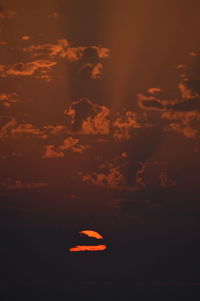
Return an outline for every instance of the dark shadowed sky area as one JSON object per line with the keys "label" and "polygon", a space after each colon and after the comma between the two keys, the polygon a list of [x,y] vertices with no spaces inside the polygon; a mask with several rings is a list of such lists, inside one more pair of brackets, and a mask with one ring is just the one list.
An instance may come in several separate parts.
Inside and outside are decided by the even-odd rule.
{"label": "dark shadowed sky area", "polygon": [[[119,300],[154,300],[154,295],[174,301],[189,295],[189,300],[197,300],[200,292],[199,232],[200,228],[200,50],[199,30],[200,26],[200,2],[196,0],[185,1],[113,0],[53,0],[29,1],[1,0],[0,5],[0,163],[0,206],[1,250],[2,292],[7,299],[43,300],[77,300]],[[82,251],[74,253],[68,250],[78,245],[87,246],[107,245],[103,251]],[[102,239],[80,235],[82,230],[94,230],[102,235]]]}

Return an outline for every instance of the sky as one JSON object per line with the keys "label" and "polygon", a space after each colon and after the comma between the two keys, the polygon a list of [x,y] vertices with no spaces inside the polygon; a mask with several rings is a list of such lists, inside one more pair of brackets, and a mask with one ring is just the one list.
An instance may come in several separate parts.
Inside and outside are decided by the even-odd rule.
{"label": "sky", "polygon": [[[104,1],[56,0],[26,1],[2,0],[0,4],[0,165],[0,195],[3,285],[5,294],[18,295],[22,291],[29,296],[34,291],[49,296],[75,296],[75,290],[79,297],[90,296],[94,298],[100,290],[105,298],[116,300],[119,295],[128,300],[131,294],[146,296],[156,293],[170,297],[188,294],[195,298],[199,292],[200,282],[199,266],[200,168],[200,49],[199,31],[200,21],[200,3],[196,0],[185,1],[111,0]],[[96,236],[81,235],[84,230],[96,231],[103,238],[99,242]],[[76,247],[98,249],[93,251],[69,252]],[[10,286],[14,287],[13,292],[9,291]]]}

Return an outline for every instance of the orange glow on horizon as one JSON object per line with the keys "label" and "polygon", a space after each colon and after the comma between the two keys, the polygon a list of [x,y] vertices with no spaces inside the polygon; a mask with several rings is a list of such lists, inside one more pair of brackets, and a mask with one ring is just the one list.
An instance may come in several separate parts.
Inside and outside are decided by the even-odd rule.
{"label": "orange glow on horizon", "polygon": [[102,244],[104,245],[87,245],[89,246],[85,245],[87,246],[81,245],[83,246],[79,245],[78,245],[69,249],[70,252],[88,251],[102,251],[106,249],[107,248],[106,245]]}
{"label": "orange glow on horizon", "polygon": [[98,239],[103,239],[103,238],[98,232],[90,230],[84,230],[79,232],[80,234],[84,234],[88,236],[88,237],[92,237]]}

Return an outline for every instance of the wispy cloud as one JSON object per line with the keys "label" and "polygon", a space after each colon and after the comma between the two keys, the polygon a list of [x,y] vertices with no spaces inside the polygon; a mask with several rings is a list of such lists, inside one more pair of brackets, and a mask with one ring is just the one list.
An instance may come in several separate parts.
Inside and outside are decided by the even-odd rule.
{"label": "wispy cloud", "polygon": [[48,184],[46,183],[41,182],[36,182],[26,183],[21,181],[23,180],[19,179],[15,180],[14,181],[10,179],[6,179],[6,181],[0,182],[0,188],[2,189],[9,190],[13,190],[30,189],[37,189],[48,186]]}

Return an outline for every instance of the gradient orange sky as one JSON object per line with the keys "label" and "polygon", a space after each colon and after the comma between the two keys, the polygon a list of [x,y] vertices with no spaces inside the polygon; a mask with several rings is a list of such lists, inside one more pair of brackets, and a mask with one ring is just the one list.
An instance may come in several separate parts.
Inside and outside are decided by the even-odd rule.
{"label": "gradient orange sky", "polygon": [[[7,264],[18,266],[29,258],[23,248],[36,252],[41,259],[48,252],[47,260],[56,266],[55,255],[77,246],[81,248],[101,248],[108,247],[102,256],[111,256],[112,252],[117,252],[113,257],[128,249],[127,261],[134,265],[131,253],[138,245],[145,250],[161,241],[165,243],[199,241],[200,191],[199,187],[200,169],[200,41],[199,37],[200,15],[200,2],[196,0],[186,1],[111,0],[105,1],[56,0],[26,1],[2,0],[0,4],[0,107],[1,111],[0,148],[1,171],[0,176],[0,207],[2,211],[1,226],[4,244],[9,249],[14,239],[25,242],[19,249],[19,258],[11,253]],[[73,266],[67,256],[74,256],[70,253],[60,260],[60,266]],[[80,233],[84,234],[86,241],[82,243]],[[54,247],[48,254],[52,239]],[[97,232],[85,232],[84,229],[91,229]],[[146,265],[154,265],[150,258]],[[13,282],[17,276],[14,271],[12,275]],[[129,274],[130,280],[133,272],[130,267]],[[26,278],[22,273],[19,279]],[[98,237],[106,242],[97,241]]]}

